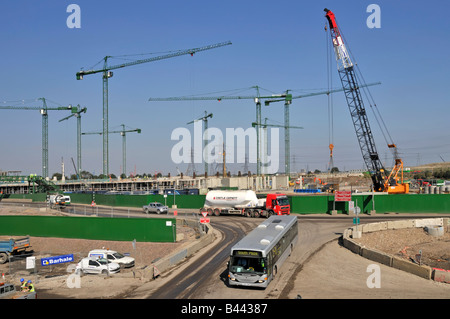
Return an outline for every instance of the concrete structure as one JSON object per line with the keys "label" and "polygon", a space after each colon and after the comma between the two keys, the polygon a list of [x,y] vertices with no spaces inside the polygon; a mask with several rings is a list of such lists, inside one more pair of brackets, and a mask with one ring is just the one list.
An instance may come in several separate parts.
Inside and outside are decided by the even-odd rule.
{"label": "concrete structure", "polygon": [[[204,176],[198,177],[179,176],[173,177],[164,177],[153,179],[148,178],[99,180],[61,181],[55,183],[63,191],[77,192],[78,191],[89,191],[93,190],[98,191],[137,192],[149,192],[162,194],[166,190],[199,189],[200,194],[206,194],[209,189],[225,188],[238,189],[248,189],[256,191],[281,190],[286,190],[289,186],[289,178],[285,175],[272,175],[258,176],[255,175],[251,176],[229,177],[221,177],[213,176],[205,178]],[[0,190],[5,194],[29,194],[28,183],[10,183],[0,183]]]}

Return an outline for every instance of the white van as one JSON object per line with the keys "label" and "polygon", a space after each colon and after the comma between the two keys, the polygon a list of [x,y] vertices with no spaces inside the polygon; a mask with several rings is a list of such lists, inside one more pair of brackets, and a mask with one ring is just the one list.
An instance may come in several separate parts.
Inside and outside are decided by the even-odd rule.
{"label": "white van", "polygon": [[119,252],[107,249],[97,249],[89,252],[88,257],[103,258],[107,259],[108,261],[118,263],[121,267],[122,268],[126,268],[133,267],[135,264],[135,260],[133,257],[125,256]]}
{"label": "white van", "polygon": [[89,273],[94,274],[101,274],[105,275],[117,273],[120,271],[120,265],[116,263],[107,260],[103,258],[88,257],[82,259],[76,266],[76,273],[89,274]]}

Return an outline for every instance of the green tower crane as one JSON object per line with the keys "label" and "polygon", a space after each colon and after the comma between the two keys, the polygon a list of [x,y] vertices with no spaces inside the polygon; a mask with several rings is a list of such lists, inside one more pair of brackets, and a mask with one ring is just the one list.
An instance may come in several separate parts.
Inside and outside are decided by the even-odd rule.
{"label": "green tower crane", "polygon": [[[290,163],[289,156],[290,152],[289,137],[290,136],[285,134],[285,170],[286,174],[290,173]],[[268,118],[265,118],[265,119],[264,123],[260,125],[265,131],[268,127],[274,127],[288,129],[303,129],[303,127],[295,126],[291,126],[272,124],[268,124],[267,122]],[[267,153],[268,149],[267,144],[267,132],[265,132],[264,135],[264,148],[263,152],[264,158],[264,163],[267,164]],[[255,122],[253,122],[251,127],[256,127],[259,125]]]}
{"label": "green tower crane", "polygon": [[129,62],[110,66],[108,66],[108,59],[113,57],[111,56],[105,56],[103,59],[103,68],[95,70],[82,70],[76,73],[76,80],[82,80],[84,76],[98,73],[102,73],[103,87],[103,175],[109,175],[109,170],[108,127],[108,79],[113,76],[113,70],[149,62],[153,62],[161,60],[189,54],[192,56],[197,52],[204,51],[232,44],[229,40],[228,42],[225,42],[192,49],[176,51],[172,53],[165,55],[144,59]]}
{"label": "green tower crane", "polygon": [[75,116],[77,119],[77,170],[76,175],[80,176],[81,174],[82,167],[81,152],[81,115],[82,113],[86,113],[87,109],[86,107],[81,108],[79,104],[77,107],[73,107],[72,110],[72,114],[58,121],[61,122]]}
{"label": "green tower crane", "polygon": [[[256,95],[248,96],[233,96],[229,95],[215,96],[183,96],[177,97],[155,98],[149,98],[149,101],[153,102],[170,101],[176,101],[197,100],[204,101],[213,100],[217,101],[228,100],[244,100],[249,99],[254,101],[256,105],[256,125],[257,147],[257,175],[261,174],[260,142],[260,127],[262,126],[261,117],[261,101],[263,101],[267,106],[274,102],[283,101],[285,102],[285,109],[284,113],[285,121],[285,139],[286,143],[285,150],[285,156],[287,163],[286,167],[289,171],[290,152],[289,119],[289,105],[293,102],[291,100],[320,95],[329,94],[336,92],[343,91],[341,88],[299,95],[294,96],[286,91],[286,93],[267,96],[261,96],[259,91],[260,87],[258,86],[252,86],[251,89],[256,89]],[[368,86],[376,85],[382,83],[378,82],[365,85]]]}
{"label": "green tower crane", "polygon": [[49,177],[48,170],[48,111],[53,110],[72,110],[72,105],[67,106],[51,107],[47,107],[47,98],[40,98],[36,100],[42,101],[43,104],[42,107],[32,106],[16,105],[18,106],[8,106],[0,105],[0,109],[19,110],[30,110],[34,111],[39,110],[42,116],[42,177],[45,178]]}
{"label": "green tower crane", "polygon": [[[126,133],[133,132],[141,133],[141,129],[135,128],[137,129],[133,129],[125,130],[125,126],[126,125],[122,124],[119,126],[122,126],[122,130],[110,131],[109,130],[108,134],[113,134],[117,133],[121,134],[122,138],[122,162],[123,160],[122,169],[122,174],[126,174]],[[91,134],[103,135],[103,132],[86,132],[80,134],[85,135],[93,135]]]}
{"label": "green tower crane", "polygon": [[[203,148],[205,151],[207,142],[208,139],[206,135],[207,134],[208,124],[208,118],[212,118],[214,114],[206,112],[205,110],[205,115],[202,117],[192,121],[191,121],[186,124],[191,124],[197,121],[203,121],[204,124],[203,129],[203,141],[204,143]],[[208,176],[208,160],[207,158],[208,152],[205,152],[205,159],[204,157],[205,162],[204,164],[205,176]]]}

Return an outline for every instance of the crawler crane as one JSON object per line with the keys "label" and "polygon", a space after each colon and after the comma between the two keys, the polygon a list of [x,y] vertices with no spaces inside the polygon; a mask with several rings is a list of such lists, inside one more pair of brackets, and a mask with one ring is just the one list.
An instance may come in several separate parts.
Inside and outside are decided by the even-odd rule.
{"label": "crawler crane", "polygon": [[388,142],[388,147],[393,150],[395,161],[395,165],[391,172],[388,174],[383,166],[378,154],[360,91],[360,87],[355,73],[354,66],[350,58],[349,52],[344,43],[343,38],[337,24],[334,13],[328,9],[324,9],[329,26],[332,43],[336,57],[338,71],[352,119],[365,164],[371,176],[373,184],[374,191],[378,192],[399,193],[409,193],[409,184],[403,182],[403,162],[399,157],[396,145],[392,142]]}

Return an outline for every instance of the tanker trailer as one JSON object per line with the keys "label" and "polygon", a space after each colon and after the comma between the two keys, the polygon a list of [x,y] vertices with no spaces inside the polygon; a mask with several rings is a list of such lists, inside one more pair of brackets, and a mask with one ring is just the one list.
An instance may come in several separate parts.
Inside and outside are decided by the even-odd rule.
{"label": "tanker trailer", "polygon": [[258,198],[255,192],[251,190],[211,190],[206,195],[204,207],[199,212],[206,212],[210,215],[243,215],[249,217],[259,217],[261,216],[268,217],[275,214],[282,215],[288,215],[290,212],[290,206],[287,196],[283,194],[267,194],[265,198]]}

